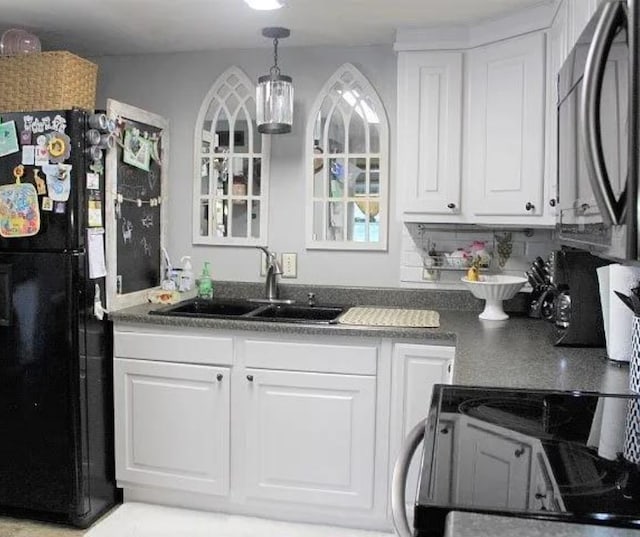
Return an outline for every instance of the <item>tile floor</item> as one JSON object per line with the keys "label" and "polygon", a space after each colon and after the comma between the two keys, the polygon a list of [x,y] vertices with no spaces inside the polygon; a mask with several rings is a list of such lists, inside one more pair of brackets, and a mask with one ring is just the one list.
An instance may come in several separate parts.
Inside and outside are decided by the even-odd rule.
{"label": "tile floor", "polygon": [[0,537],[213,537],[253,537],[266,536],[289,537],[393,537],[390,533],[375,532],[323,526],[281,522],[256,518],[196,511],[137,503],[128,503],[119,507],[99,521],[87,531],[72,529],[55,525],[4,518],[0,518]]}

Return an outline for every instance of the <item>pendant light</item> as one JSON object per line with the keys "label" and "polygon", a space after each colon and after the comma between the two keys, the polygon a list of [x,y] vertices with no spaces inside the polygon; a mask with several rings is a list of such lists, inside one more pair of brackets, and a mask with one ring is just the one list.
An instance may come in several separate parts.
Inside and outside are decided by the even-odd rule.
{"label": "pendant light", "polygon": [[293,101],[294,93],[291,77],[281,74],[278,65],[278,40],[289,37],[290,29],[278,27],[267,27],[262,30],[262,36],[273,39],[274,51],[274,64],[270,69],[270,74],[258,78],[258,84],[256,92],[257,116],[258,132],[265,134],[281,134],[291,132],[293,117]]}

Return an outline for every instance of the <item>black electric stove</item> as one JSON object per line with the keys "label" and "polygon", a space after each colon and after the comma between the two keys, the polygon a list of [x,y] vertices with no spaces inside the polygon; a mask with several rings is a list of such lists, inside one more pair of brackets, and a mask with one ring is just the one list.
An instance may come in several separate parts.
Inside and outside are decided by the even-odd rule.
{"label": "black electric stove", "polygon": [[581,523],[640,528],[640,465],[633,463],[640,461],[640,427],[638,423],[640,396],[574,392],[542,391],[438,385],[434,390],[427,422],[414,520],[415,535],[419,537],[444,535],[446,513],[453,510]]}

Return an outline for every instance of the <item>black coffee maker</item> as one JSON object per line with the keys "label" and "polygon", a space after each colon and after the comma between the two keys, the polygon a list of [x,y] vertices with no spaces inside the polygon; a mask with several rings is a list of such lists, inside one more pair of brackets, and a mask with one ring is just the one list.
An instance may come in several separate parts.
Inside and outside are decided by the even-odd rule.
{"label": "black coffee maker", "polygon": [[555,312],[553,322],[555,329],[554,333],[555,345],[566,346],[604,347],[606,343],[596,269],[612,262],[597,257],[587,252],[567,248],[554,252],[549,270],[557,291],[555,298]]}

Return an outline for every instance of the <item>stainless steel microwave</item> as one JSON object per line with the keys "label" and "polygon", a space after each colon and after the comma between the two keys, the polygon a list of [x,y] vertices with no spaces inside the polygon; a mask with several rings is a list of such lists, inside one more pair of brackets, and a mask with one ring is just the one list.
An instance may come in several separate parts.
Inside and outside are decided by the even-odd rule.
{"label": "stainless steel microwave", "polygon": [[601,5],[577,41],[558,74],[558,162],[557,239],[563,244],[590,251],[596,255],[619,260],[638,260],[638,211],[637,207],[638,149],[638,58],[637,11],[640,0],[612,0]]}

